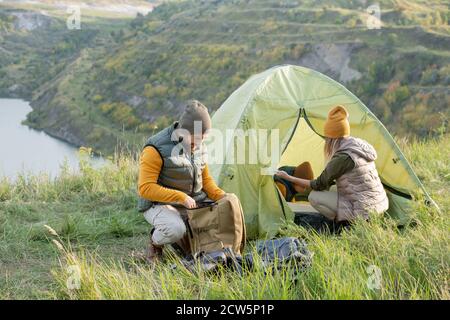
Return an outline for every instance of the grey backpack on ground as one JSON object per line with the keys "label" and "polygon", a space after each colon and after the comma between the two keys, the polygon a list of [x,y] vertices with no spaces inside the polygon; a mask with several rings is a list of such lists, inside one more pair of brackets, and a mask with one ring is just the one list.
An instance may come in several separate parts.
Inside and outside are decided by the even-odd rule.
{"label": "grey backpack on ground", "polygon": [[[313,253],[309,250],[305,241],[294,237],[287,237],[270,240],[262,240],[256,241],[254,249],[243,257],[236,254],[228,248],[213,252],[203,253],[195,258],[186,256],[182,257],[180,263],[190,271],[194,273],[198,271],[214,272],[222,268],[233,270],[243,275],[245,271],[251,271],[260,265],[266,271],[277,271],[287,268],[292,272],[294,279],[301,272],[306,270],[311,267],[312,261]],[[179,254],[182,251],[176,250]]]}
{"label": "grey backpack on ground", "polygon": [[248,253],[244,258],[245,263],[250,269],[254,267],[256,263],[255,259],[259,259],[264,269],[273,268],[279,270],[286,267],[291,267],[294,273],[304,271],[311,266],[312,262],[313,253],[309,250],[305,241],[294,237],[286,237],[270,240],[261,240],[257,241],[255,250],[257,255],[255,258],[255,252]]}
{"label": "grey backpack on ground", "polygon": [[[240,274],[242,274],[242,256],[233,252],[230,248],[225,248],[221,250],[214,251],[206,253],[204,252],[198,254],[194,257],[190,255],[182,255],[182,253],[176,245],[171,245],[175,250],[181,256],[180,263],[188,270],[193,273],[199,272],[199,271],[212,273],[217,271],[221,268],[229,269],[236,271]],[[172,265],[172,269],[176,269],[176,264]]]}

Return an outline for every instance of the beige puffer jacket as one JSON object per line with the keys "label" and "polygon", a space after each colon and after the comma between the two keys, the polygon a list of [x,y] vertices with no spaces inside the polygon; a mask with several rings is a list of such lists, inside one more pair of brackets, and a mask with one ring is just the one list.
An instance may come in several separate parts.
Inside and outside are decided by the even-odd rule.
{"label": "beige puffer jacket", "polygon": [[355,164],[354,168],[337,179],[336,183],[338,192],[338,208],[337,221],[352,221],[358,217],[362,217],[368,219],[370,213],[380,214],[386,211],[389,205],[387,196],[378,174],[375,164],[377,154],[374,148],[367,142],[358,138],[351,137],[344,139],[336,152],[346,153],[351,157]]}

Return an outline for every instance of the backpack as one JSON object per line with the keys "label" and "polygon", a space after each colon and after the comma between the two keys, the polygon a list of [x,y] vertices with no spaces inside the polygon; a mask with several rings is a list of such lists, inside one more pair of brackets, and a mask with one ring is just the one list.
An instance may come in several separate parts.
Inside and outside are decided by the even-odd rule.
{"label": "backpack", "polygon": [[186,234],[183,239],[171,245],[175,252],[181,257],[180,261],[182,265],[192,272],[195,272],[198,265],[202,271],[215,271],[221,266],[232,268],[236,268],[241,271],[242,254],[246,240],[246,233],[245,222],[242,208],[239,200],[236,195],[227,193],[224,197],[216,202],[208,201],[204,201],[199,204],[197,208],[186,210],[187,215],[183,216],[187,230]]}
{"label": "backpack", "polygon": [[[183,266],[193,273],[200,271],[207,272],[214,272],[222,268],[227,268],[235,271],[242,275],[244,274],[244,270],[251,271],[255,268],[257,264],[256,260],[260,261],[265,272],[269,271],[274,272],[282,270],[287,267],[293,279],[296,279],[299,273],[306,270],[311,267],[312,263],[313,253],[309,250],[305,241],[292,237],[286,237],[270,240],[260,240],[256,242],[254,251],[247,254],[243,257],[239,255],[235,255],[229,247],[221,250],[205,253],[201,253],[197,255],[195,259],[191,256],[182,258],[180,261]],[[173,264],[171,268],[175,269],[177,265]]]}
{"label": "backpack", "polygon": [[187,210],[187,235],[190,247],[190,253],[194,258],[199,255],[229,249],[237,256],[241,255],[245,245],[246,235],[244,216],[240,202],[236,195],[227,193],[224,197],[216,202],[205,203],[198,208]]}
{"label": "backpack", "polygon": [[[229,248],[225,248],[220,250],[214,251],[207,253],[202,252],[195,257],[189,256],[184,256],[179,260],[182,266],[183,266],[192,273],[194,274],[200,271],[204,272],[213,273],[217,271],[221,268],[224,268],[236,271],[242,275],[243,270],[242,266],[243,262],[242,256],[238,255],[235,255],[233,251]],[[177,264],[172,264],[171,266],[172,270],[177,268]]]}
{"label": "backpack", "polygon": [[270,240],[260,240],[256,242],[255,251],[247,254],[244,258],[245,263],[251,270],[255,265],[255,253],[261,261],[263,269],[281,270],[286,267],[292,267],[292,272],[296,275],[299,271],[304,271],[311,266],[312,262],[313,253],[309,250],[305,241],[294,237],[286,237]]}

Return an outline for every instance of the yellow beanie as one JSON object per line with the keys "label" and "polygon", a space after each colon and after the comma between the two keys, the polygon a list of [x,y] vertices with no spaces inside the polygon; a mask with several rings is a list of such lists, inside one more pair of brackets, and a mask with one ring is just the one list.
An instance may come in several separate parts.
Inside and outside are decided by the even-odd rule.
{"label": "yellow beanie", "polygon": [[348,119],[348,112],[344,107],[339,105],[335,107],[329,112],[327,120],[324,127],[324,136],[330,138],[338,138],[345,137],[350,135],[350,125]]}

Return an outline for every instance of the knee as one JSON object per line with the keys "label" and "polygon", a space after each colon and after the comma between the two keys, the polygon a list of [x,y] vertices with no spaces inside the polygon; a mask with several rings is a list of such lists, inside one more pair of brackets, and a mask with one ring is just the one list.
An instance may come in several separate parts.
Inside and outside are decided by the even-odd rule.
{"label": "knee", "polygon": [[186,227],[183,221],[176,225],[178,226],[175,229],[174,233],[174,237],[178,239],[176,241],[180,240],[185,235],[186,231]]}
{"label": "knee", "polygon": [[317,197],[317,191],[311,191],[308,197],[308,199],[309,203],[313,206],[317,205],[318,202]]}
{"label": "knee", "polygon": [[180,220],[175,223],[175,222],[168,226],[167,227],[164,231],[164,233],[168,243],[173,243],[179,241],[184,235],[186,231],[186,227],[183,221]]}

